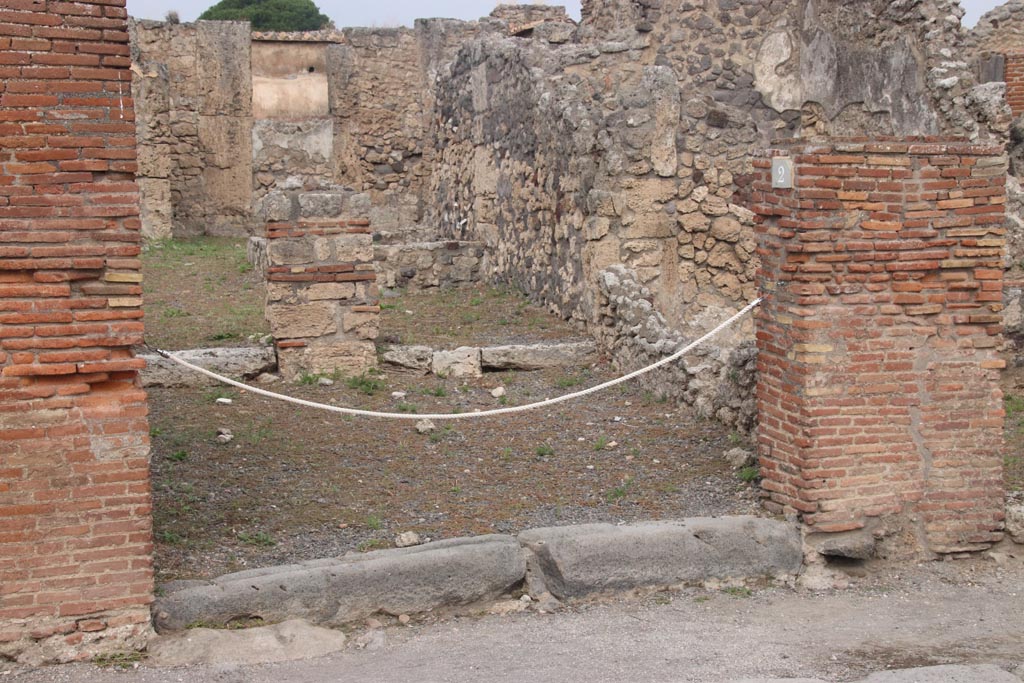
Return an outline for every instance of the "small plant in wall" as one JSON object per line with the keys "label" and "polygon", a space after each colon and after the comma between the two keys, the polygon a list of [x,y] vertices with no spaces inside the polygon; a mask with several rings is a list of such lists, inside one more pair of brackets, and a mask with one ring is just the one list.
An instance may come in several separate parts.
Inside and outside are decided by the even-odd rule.
{"label": "small plant in wall", "polygon": [[737,473],[738,478],[745,483],[751,483],[755,481],[759,478],[760,474],[759,468],[755,466],[747,466],[740,469]]}

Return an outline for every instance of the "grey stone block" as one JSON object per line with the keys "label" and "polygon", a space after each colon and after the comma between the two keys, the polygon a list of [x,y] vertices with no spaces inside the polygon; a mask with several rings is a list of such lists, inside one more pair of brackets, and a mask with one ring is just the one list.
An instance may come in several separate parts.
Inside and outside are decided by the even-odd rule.
{"label": "grey stone block", "polygon": [[148,644],[149,663],[159,666],[215,665],[220,667],[249,665],[320,657],[344,649],[347,636],[339,631],[313,626],[301,620],[290,620],[276,625],[238,630],[196,628],[180,633],[155,638]]}
{"label": "grey stone block", "polygon": [[382,355],[383,362],[392,365],[426,374],[430,372],[433,355],[433,348],[426,346],[412,345],[414,346],[393,346]]}
{"label": "grey stone block", "polygon": [[[208,370],[234,379],[253,378],[265,372],[270,372],[276,369],[277,361],[273,347],[239,347],[237,348],[217,348],[184,350],[176,353],[181,359]],[[140,374],[143,387],[172,387],[205,386],[216,384],[217,381],[180,365],[157,354],[139,354],[139,357],[146,360],[146,367]]]}
{"label": "grey stone block", "polygon": [[802,563],[801,541],[797,529],[787,523],[747,516],[724,518],[696,518],[673,522],[651,522],[620,526],[601,524],[533,529],[519,534],[519,541],[537,555],[547,589],[560,599],[635,588],[699,584],[708,580],[744,579],[791,576],[798,572]]}
{"label": "grey stone block", "polygon": [[345,194],[338,192],[308,192],[299,195],[298,199],[301,218],[331,218],[341,216],[346,199]]}
{"label": "grey stone block", "polygon": [[806,539],[807,543],[813,547],[821,554],[827,556],[864,560],[869,559],[875,555],[876,540],[870,531],[864,530],[858,530],[847,532],[828,534],[812,534]]}
{"label": "grey stone block", "polygon": [[510,536],[490,535],[473,538],[453,539],[409,548],[379,551],[225,575],[203,585],[181,589],[159,599],[154,607],[154,625],[160,633],[178,631],[197,622],[213,626],[224,625],[240,617],[258,617],[271,623],[300,617],[318,625],[334,626],[352,622],[378,612],[396,615],[418,613],[446,606],[463,605],[497,597],[525,578],[525,559],[517,541]]}
{"label": "grey stone block", "polygon": [[453,350],[435,351],[432,358],[431,368],[433,373],[441,377],[464,378],[474,378],[482,376],[481,358],[480,349],[475,347],[460,347]]}
{"label": "grey stone block", "polygon": [[1017,543],[1024,544],[1024,503],[1009,503],[1006,507],[1006,530],[1012,540]]}
{"label": "grey stone block", "polygon": [[263,217],[266,221],[273,222],[289,221],[297,219],[299,214],[298,209],[298,204],[294,194],[282,192],[274,192],[267,195],[262,201],[262,211]]}
{"label": "grey stone block", "polygon": [[484,368],[504,370],[533,370],[545,368],[574,366],[582,364],[591,356],[596,353],[596,344],[591,341],[524,345],[511,345],[492,347],[486,347],[481,350],[481,361]]}

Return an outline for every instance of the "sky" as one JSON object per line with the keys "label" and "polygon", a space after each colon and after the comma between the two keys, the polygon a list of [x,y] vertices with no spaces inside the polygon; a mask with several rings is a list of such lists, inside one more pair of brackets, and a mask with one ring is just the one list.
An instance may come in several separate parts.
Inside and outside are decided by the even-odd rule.
{"label": "sky", "polygon": [[[449,18],[473,20],[489,15],[497,4],[520,4],[513,0],[391,0],[375,0],[360,2],[349,0],[314,0],[322,13],[330,17],[338,27],[383,27],[403,25],[412,26],[415,18]],[[193,21],[202,12],[219,0],[127,0],[128,12],[132,17],[150,19],[163,19],[169,10],[177,10],[182,21]],[[580,15],[580,0],[551,0],[545,4],[565,6],[570,16],[578,20]]]}
{"label": "sky", "polygon": [[[487,16],[498,2],[494,0],[375,0],[367,2],[328,0],[314,0],[324,14],[332,18],[338,27],[357,26],[411,26],[415,18],[443,17],[469,20]],[[128,0],[128,13],[136,18],[163,19],[169,10],[178,11],[181,21],[192,21],[217,0]],[[1003,0],[960,0],[966,12],[963,23],[967,26],[973,26],[981,15],[1000,4]],[[579,19],[580,0],[550,0],[547,4],[563,4],[573,18]]]}

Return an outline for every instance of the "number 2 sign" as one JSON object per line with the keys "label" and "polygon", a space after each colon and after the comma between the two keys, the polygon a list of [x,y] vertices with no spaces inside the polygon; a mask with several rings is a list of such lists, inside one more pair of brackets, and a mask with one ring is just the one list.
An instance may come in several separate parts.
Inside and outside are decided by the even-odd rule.
{"label": "number 2 sign", "polygon": [[772,188],[779,188],[788,189],[794,187],[794,175],[793,162],[792,158],[784,157],[777,157],[772,159]]}

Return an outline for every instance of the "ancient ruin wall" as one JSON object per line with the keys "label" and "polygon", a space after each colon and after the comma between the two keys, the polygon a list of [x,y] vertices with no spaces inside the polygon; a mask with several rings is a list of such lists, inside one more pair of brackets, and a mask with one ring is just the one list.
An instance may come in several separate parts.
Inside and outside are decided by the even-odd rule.
{"label": "ancient ruin wall", "polygon": [[148,237],[210,235],[245,235],[255,227],[252,212],[252,90],[248,23],[231,22],[198,22],[192,25],[133,20],[130,25],[134,67],[133,93],[138,111],[139,181],[143,211],[143,233]]}
{"label": "ancient ruin wall", "polygon": [[[958,7],[942,0],[895,8],[891,3],[749,2],[685,3],[672,9],[652,0],[587,2],[577,42],[555,44],[539,28],[529,40],[486,36],[464,48],[439,86],[431,147],[442,150],[431,179],[430,220],[453,238],[481,240],[490,251],[490,276],[519,285],[562,315],[582,322],[629,366],[644,362],[705,331],[757,295],[752,216],[736,195],[736,179],[750,172],[749,154],[777,137],[806,134],[926,134],[943,132],[983,138],[1005,131],[1009,123],[998,86],[976,87],[968,65],[952,58],[959,36]],[[699,403],[702,412],[750,426],[754,408],[741,391],[715,389],[738,378],[746,382],[750,353],[734,351],[752,332],[748,327],[662,386]]]}
{"label": "ancient ruin wall", "polygon": [[767,300],[758,313],[758,443],[769,510],[800,515],[810,532],[839,532],[866,529],[869,543],[896,535],[896,546],[923,546],[940,553],[979,550],[1000,539],[1003,518],[1002,459],[1003,413],[998,371],[1006,365],[998,354],[1002,329],[1005,157],[1000,144],[972,144],[935,138],[923,140],[793,142],[773,154],[791,159],[798,182],[793,189],[772,187],[770,158],[760,159],[750,198],[760,218],[758,230]]}
{"label": "ancient ruin wall", "polygon": [[425,113],[433,103],[430,87],[440,63],[449,61],[460,45],[486,25],[491,30],[505,30],[505,23],[423,20],[413,29],[345,29],[340,31],[250,34],[248,24],[227,22],[166,23],[147,21],[132,22],[132,30],[139,118],[140,179],[145,234],[156,237],[219,234],[245,235],[259,231],[263,223],[261,200],[271,191],[344,185],[370,193],[374,201],[373,220],[379,231],[409,232],[422,215],[422,180],[429,174],[431,150],[425,149]]}
{"label": "ancient ruin wall", "polygon": [[375,341],[379,327],[379,308],[370,225],[368,196],[337,188],[318,192],[276,191],[267,196],[267,300],[266,313],[276,345],[280,372],[286,379],[294,380],[304,375],[342,373],[355,376],[376,365]]}
{"label": "ancient ruin wall", "polygon": [[1008,0],[982,16],[970,33],[969,44],[976,53],[990,52],[1003,54],[1024,49],[1024,0]]}
{"label": "ancient ruin wall", "polygon": [[145,646],[152,585],[147,405],[135,376],[144,362],[133,357],[131,346],[142,342],[139,199],[133,177],[136,167],[127,19],[123,0],[69,3],[8,2],[0,28],[0,258],[0,658],[33,664],[78,659]]}

